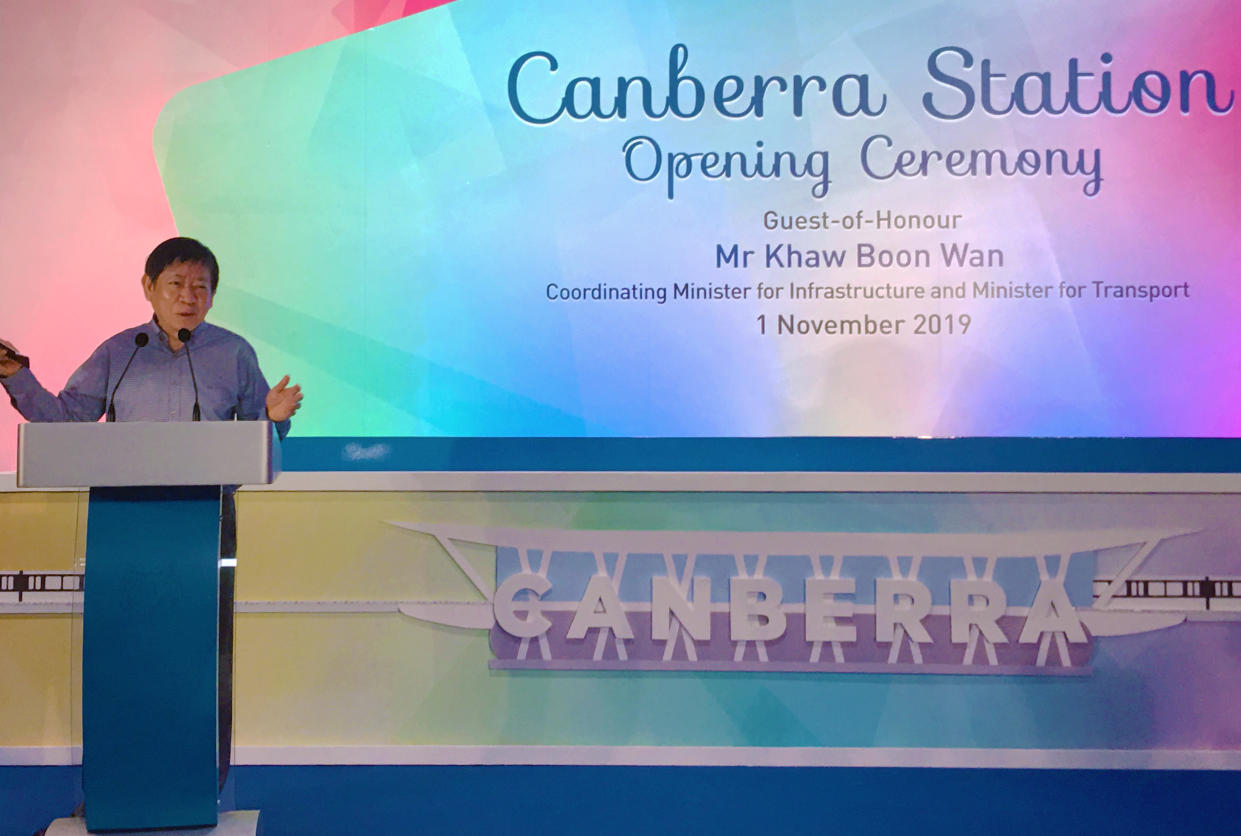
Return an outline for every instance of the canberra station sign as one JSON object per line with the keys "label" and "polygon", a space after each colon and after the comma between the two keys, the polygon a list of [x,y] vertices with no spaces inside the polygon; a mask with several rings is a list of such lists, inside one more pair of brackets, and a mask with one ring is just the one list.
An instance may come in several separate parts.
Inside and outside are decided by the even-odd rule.
{"label": "canberra station sign", "polygon": [[496,583],[493,588],[458,560],[488,599],[486,603],[412,603],[402,610],[418,618],[489,630],[493,667],[527,669],[735,670],[1003,674],[1087,674],[1096,637],[1152,631],[1181,624],[1195,605],[1192,579],[1179,580],[1184,600],[1139,601],[1124,595],[1126,576],[1097,578],[1097,555],[1102,550],[1127,549],[1144,555],[1178,532],[1125,530],[1013,533],[951,533],[569,531],[397,523],[438,537],[456,560],[455,541],[489,544],[496,548]]}
{"label": "canberra station sign", "polygon": [[868,591],[872,604],[860,605],[857,578],[809,576],[803,579],[801,602],[785,603],[781,584],[771,577],[734,575],[728,579],[728,600],[713,602],[711,577],[651,577],[649,601],[623,603],[610,576],[592,575],[580,599],[566,607],[547,608],[540,597],[553,587],[549,578],[534,572],[516,572],[497,589],[492,646],[499,659],[515,667],[631,667],[798,670],[815,665],[864,669],[908,663],[936,668],[959,665],[967,671],[976,657],[982,663],[977,672],[1024,666],[1041,667],[1048,655],[1037,650],[1045,639],[1057,639],[1063,648],[1059,667],[1079,667],[1089,660],[1089,641],[1061,578],[1041,579],[1032,604],[1010,614],[1005,589],[993,579],[951,579],[948,609],[936,606],[930,585],[913,578],[875,578]]}

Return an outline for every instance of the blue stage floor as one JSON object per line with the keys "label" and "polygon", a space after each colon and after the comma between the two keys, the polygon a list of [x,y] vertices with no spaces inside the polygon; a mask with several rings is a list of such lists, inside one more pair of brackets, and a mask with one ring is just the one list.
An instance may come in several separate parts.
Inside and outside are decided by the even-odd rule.
{"label": "blue stage floor", "polygon": [[[1241,772],[787,768],[572,767],[333,767],[235,767],[225,795],[239,809],[262,809],[265,836],[316,836],[320,834],[499,834],[510,836],[562,834],[833,833],[856,834],[998,833],[1011,834],[1216,834],[1237,832],[1237,795],[1241,788]],[[0,767],[0,836],[24,836],[71,811],[80,796],[80,769],[67,767]]]}

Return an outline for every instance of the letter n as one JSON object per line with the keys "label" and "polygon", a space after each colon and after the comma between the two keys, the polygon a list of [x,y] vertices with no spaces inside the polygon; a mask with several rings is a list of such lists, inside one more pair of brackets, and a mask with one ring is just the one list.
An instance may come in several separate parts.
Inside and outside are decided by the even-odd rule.
{"label": "letter n", "polygon": [[710,578],[699,576],[693,578],[692,594],[693,602],[687,601],[670,577],[652,577],[652,639],[667,641],[671,635],[671,624],[673,615],[694,641],[706,641],[710,639],[710,618],[711,612],[710,589]]}

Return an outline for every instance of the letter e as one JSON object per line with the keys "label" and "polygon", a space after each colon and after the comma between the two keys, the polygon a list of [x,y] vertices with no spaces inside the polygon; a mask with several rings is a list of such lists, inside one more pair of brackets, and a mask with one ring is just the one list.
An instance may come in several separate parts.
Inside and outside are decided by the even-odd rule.
{"label": "letter e", "polygon": [[835,595],[854,595],[855,581],[850,578],[807,578],[805,582],[805,624],[806,640],[810,642],[855,642],[857,637],[856,625],[836,622],[837,617],[847,619],[853,616],[853,603],[849,601],[836,601]]}

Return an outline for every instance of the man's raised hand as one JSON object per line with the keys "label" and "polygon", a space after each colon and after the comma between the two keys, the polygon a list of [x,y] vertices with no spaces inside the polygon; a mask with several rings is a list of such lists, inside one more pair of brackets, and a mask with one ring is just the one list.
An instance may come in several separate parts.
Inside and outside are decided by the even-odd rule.
{"label": "man's raised hand", "polygon": [[18,361],[13,355],[17,355],[19,351],[11,344],[4,340],[0,340],[0,372],[0,377],[9,377],[23,367],[23,364]]}
{"label": "man's raised hand", "polygon": [[269,392],[266,397],[266,410],[268,419],[278,423],[289,419],[300,407],[303,396],[299,385],[288,386],[290,377],[286,374]]}

